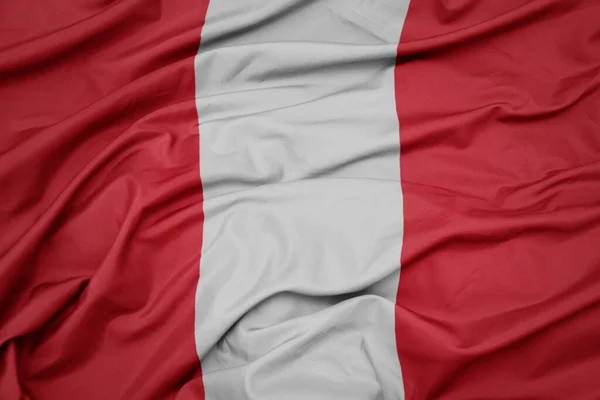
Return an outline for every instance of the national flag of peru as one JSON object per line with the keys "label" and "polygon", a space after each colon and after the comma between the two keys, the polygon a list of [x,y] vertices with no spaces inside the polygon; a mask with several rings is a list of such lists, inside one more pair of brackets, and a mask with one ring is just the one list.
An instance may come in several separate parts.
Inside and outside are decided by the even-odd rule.
{"label": "national flag of peru", "polygon": [[0,7],[0,400],[554,400],[600,400],[600,1],[587,0],[5,0]]}

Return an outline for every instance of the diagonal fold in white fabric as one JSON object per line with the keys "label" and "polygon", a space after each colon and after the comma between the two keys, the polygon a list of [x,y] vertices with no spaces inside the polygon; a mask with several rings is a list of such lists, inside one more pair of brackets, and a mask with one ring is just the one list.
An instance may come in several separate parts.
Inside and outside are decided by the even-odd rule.
{"label": "diagonal fold in white fabric", "polygon": [[403,222],[399,164],[399,131],[394,92],[394,69],[397,45],[408,6],[408,0],[211,0],[196,61],[196,101],[200,127],[200,171],[203,184],[205,220],[200,275],[196,299],[195,335],[207,400],[279,399],[402,399],[404,395],[401,371],[395,345],[394,306],[400,271]]}

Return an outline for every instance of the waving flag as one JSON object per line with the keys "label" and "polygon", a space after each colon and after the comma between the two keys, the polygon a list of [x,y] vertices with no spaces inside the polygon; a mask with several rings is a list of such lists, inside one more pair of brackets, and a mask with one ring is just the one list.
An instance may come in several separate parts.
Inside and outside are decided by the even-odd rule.
{"label": "waving flag", "polygon": [[208,400],[281,399],[599,399],[600,365],[600,3],[593,0],[274,0],[177,0],[65,1],[4,2],[0,13],[0,399],[204,399]]}

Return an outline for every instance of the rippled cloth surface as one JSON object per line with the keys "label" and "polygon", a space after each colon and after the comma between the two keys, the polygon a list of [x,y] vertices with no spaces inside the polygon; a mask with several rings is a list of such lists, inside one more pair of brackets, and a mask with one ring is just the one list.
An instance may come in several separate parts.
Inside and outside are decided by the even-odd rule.
{"label": "rippled cloth surface", "polygon": [[176,0],[69,1],[49,0],[0,3],[0,399],[600,399],[600,154],[600,3],[594,0],[410,0]]}

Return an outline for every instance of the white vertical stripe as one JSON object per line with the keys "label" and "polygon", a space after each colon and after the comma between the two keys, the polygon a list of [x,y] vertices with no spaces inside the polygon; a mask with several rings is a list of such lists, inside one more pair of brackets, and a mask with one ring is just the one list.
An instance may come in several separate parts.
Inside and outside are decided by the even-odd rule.
{"label": "white vertical stripe", "polygon": [[256,399],[403,399],[402,377],[395,346],[394,305],[399,277],[403,222],[399,169],[399,138],[394,96],[394,66],[397,44],[408,6],[408,0],[211,0],[196,65],[197,104],[200,126],[200,161],[205,201],[204,239],[196,304],[196,342],[203,369],[207,400]]}

